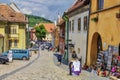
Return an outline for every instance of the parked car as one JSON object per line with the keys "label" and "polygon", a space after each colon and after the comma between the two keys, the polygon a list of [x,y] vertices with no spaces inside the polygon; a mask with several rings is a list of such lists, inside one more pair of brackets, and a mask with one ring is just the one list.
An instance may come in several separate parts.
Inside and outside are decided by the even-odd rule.
{"label": "parked car", "polygon": [[[25,60],[29,60],[30,56],[29,50],[25,49],[27,50],[19,49],[11,49],[13,55],[13,59],[20,59]],[[2,53],[2,55],[7,56],[9,51],[5,51],[7,52]]]}
{"label": "parked car", "polygon": [[31,51],[38,51],[39,50],[39,46],[34,46],[28,49]]}
{"label": "parked car", "polygon": [[0,63],[5,64],[8,62],[9,62],[9,60],[6,56],[2,55],[0,55]]}

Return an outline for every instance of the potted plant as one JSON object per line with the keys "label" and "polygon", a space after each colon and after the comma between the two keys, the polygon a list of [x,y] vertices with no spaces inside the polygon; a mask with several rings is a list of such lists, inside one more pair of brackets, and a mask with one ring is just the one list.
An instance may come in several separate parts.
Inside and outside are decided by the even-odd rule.
{"label": "potted plant", "polygon": [[98,22],[98,16],[95,17],[91,19],[91,20],[95,22]]}

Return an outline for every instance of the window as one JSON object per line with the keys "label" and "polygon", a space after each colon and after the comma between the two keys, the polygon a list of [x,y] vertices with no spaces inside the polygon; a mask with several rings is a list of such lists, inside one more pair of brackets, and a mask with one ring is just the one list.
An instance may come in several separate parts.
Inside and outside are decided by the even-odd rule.
{"label": "window", "polygon": [[78,21],[78,31],[82,30],[81,29],[81,18],[79,18]]}
{"label": "window", "polygon": [[88,22],[87,20],[87,16],[85,16],[84,19],[84,30],[87,30],[87,26]]}
{"label": "window", "polygon": [[69,23],[69,30],[71,33],[71,20]]}
{"label": "window", "polygon": [[17,34],[17,27],[16,26],[12,26],[11,29],[11,34]]}
{"label": "window", "polygon": [[102,10],[104,5],[104,0],[98,0],[98,10]]}
{"label": "window", "polygon": [[72,20],[72,32],[74,32],[74,20]]}
{"label": "window", "polygon": [[80,55],[80,48],[78,48],[78,52]]}
{"label": "window", "polygon": [[15,48],[18,44],[18,41],[16,39],[14,42],[14,46]]}
{"label": "window", "polygon": [[9,40],[9,47],[12,47],[12,40]]}

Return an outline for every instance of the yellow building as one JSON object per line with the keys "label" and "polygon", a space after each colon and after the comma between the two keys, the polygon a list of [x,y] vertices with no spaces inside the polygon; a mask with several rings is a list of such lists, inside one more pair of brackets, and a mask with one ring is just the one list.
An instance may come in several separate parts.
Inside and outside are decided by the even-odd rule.
{"label": "yellow building", "polygon": [[6,38],[4,33],[6,24],[7,23],[5,18],[3,18],[0,14],[0,53],[4,52],[5,50],[5,43],[4,39]]}
{"label": "yellow building", "polygon": [[89,28],[88,43],[88,47],[87,60],[87,64],[90,65],[95,64],[97,59],[97,53],[101,51],[106,50],[108,49],[108,45],[117,46],[119,46],[120,42],[120,0],[91,0],[91,8],[90,19]]}
{"label": "yellow building", "polygon": [[53,32],[54,36],[54,47],[58,48],[59,46],[59,29],[56,25],[56,27]]}
{"label": "yellow building", "polygon": [[0,4],[0,13],[1,17],[5,19],[5,22],[3,19],[0,26],[0,34],[4,35],[3,36],[3,42],[4,48],[3,46],[4,50],[2,52],[7,50],[15,48],[24,49],[26,48],[26,28],[27,20],[25,16],[25,15],[20,12],[16,12],[13,8],[6,4]]}

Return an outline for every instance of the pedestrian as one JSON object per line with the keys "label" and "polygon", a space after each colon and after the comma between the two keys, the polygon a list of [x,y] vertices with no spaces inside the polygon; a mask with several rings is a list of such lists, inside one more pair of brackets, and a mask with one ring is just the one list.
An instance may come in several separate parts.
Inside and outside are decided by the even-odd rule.
{"label": "pedestrian", "polygon": [[72,54],[71,59],[69,63],[69,75],[72,75],[72,67],[71,67],[75,59],[78,58],[75,50],[74,52],[73,50]]}
{"label": "pedestrian", "polygon": [[11,50],[10,49],[7,56],[9,60],[9,62],[11,62],[13,61],[13,54]]}
{"label": "pedestrian", "polygon": [[58,54],[57,58],[58,60],[58,64],[61,65],[62,57],[62,56],[59,50],[58,50],[57,54]]}
{"label": "pedestrian", "polygon": [[77,58],[75,58],[71,66],[72,70],[72,75],[77,75],[77,76],[81,73],[81,69],[80,62]]}
{"label": "pedestrian", "polygon": [[78,58],[75,50],[74,52],[73,50],[72,54],[72,58]]}

